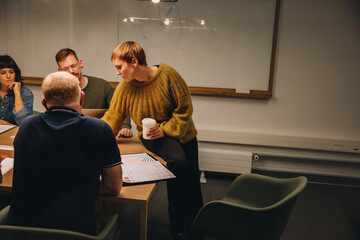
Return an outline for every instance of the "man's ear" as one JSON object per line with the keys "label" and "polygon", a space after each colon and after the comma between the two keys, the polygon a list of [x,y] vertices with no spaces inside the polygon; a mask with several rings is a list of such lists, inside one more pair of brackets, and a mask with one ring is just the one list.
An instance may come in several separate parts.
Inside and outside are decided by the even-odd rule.
{"label": "man's ear", "polygon": [[80,67],[83,68],[84,64],[82,60],[79,60]]}
{"label": "man's ear", "polygon": [[45,98],[42,98],[41,101],[42,104],[48,112],[49,109],[46,102]]}
{"label": "man's ear", "polygon": [[82,91],[81,90],[80,104],[80,106],[83,106],[85,97],[85,93]]}

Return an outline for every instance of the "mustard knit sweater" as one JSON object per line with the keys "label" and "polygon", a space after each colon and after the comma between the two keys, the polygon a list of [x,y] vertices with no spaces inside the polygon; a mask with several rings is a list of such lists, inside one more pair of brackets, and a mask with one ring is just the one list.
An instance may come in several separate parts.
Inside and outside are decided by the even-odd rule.
{"label": "mustard knit sweater", "polygon": [[186,83],[177,71],[169,65],[161,64],[157,72],[152,78],[145,82],[133,81],[128,83],[124,80],[120,82],[115,90],[109,109],[102,118],[105,121],[111,126],[115,134],[120,130],[123,121],[129,114],[136,126],[139,133],[139,138],[142,133],[142,118],[152,118],[156,120],[157,124],[164,132],[168,136],[177,139],[183,144],[194,138],[197,134],[194,123],[192,119],[193,108],[190,94]]}

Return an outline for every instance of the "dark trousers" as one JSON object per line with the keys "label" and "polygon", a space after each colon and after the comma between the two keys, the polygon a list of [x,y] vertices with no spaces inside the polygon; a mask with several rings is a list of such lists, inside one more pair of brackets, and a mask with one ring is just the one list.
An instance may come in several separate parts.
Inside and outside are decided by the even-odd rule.
{"label": "dark trousers", "polygon": [[169,207],[168,209],[171,226],[171,230],[173,234],[190,230],[193,220],[203,204],[200,182],[199,179],[200,175],[198,163],[198,145],[196,137],[186,143],[181,143],[177,140],[169,137],[164,137],[164,138],[152,140],[147,140],[141,139],[145,147],[150,151],[161,157],[165,161],[167,162],[167,168],[177,177],[167,181],[167,190]]}

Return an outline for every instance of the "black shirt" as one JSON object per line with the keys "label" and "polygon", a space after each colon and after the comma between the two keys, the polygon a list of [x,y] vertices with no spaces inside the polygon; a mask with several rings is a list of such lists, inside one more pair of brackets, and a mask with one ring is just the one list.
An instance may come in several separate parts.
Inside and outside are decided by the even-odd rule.
{"label": "black shirt", "polygon": [[14,169],[12,197],[12,202],[9,215],[9,220],[11,225],[64,229],[95,235],[96,230],[95,207],[100,174],[103,168],[116,165],[122,163],[118,147],[112,129],[102,120],[84,116],[71,108],[61,107],[57,107],[38,115],[34,115],[24,119],[14,140]]}

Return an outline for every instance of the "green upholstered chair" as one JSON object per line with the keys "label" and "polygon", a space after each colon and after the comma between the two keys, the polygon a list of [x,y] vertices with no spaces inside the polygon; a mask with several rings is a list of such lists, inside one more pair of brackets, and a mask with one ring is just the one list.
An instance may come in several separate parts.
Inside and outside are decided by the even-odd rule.
{"label": "green upholstered chair", "polygon": [[260,240],[276,240],[280,238],[286,226],[290,213],[299,194],[305,187],[307,183],[307,178],[302,176],[288,179],[281,179],[251,173],[241,175],[235,179],[223,199],[209,202],[202,207],[194,221],[193,226],[194,230],[203,233],[207,236],[224,240],[231,239],[242,240],[240,239],[249,240],[253,239]]}
{"label": "green upholstered chair", "polygon": [[109,220],[98,235],[94,236],[71,231],[54,229],[40,228],[5,225],[9,209],[9,205],[0,211],[0,239],[13,240],[77,240],[106,240],[119,239],[119,214],[113,214]]}

